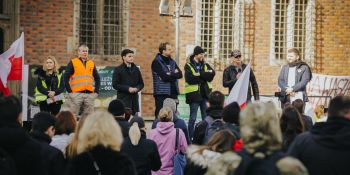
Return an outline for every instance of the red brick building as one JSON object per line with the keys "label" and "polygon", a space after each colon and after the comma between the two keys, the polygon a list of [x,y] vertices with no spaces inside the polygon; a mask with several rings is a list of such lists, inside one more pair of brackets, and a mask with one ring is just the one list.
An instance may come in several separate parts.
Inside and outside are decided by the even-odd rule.
{"label": "red brick building", "polygon": [[[186,48],[190,49],[194,45],[202,45],[207,51],[207,60],[213,64],[217,72],[213,88],[227,92],[222,86],[222,71],[229,61],[228,56],[230,51],[234,48],[242,49],[245,60],[253,58],[253,68],[259,84],[261,95],[272,95],[277,89],[277,77],[287,49],[291,47],[297,47],[302,51],[304,60],[312,66],[313,72],[334,75],[350,75],[350,4],[349,0],[212,0],[192,0],[192,14],[180,18],[180,56],[179,65],[182,69],[186,62]],[[40,64],[46,55],[52,55],[56,57],[61,65],[65,65],[75,54],[76,49],[79,43],[88,43],[90,51],[97,65],[117,65],[121,63],[119,54],[122,48],[133,48],[136,52],[135,63],[141,66],[145,87],[142,93],[143,115],[148,116],[153,115],[154,108],[153,89],[150,65],[158,49],[159,43],[167,41],[175,45],[175,20],[171,15],[159,16],[159,10],[160,0],[51,0],[1,0],[0,23],[1,51],[5,50],[19,35],[22,30],[25,34],[25,62],[29,64]],[[169,14],[174,12],[174,0],[169,0]],[[183,79],[180,84],[183,93],[184,84]]]}

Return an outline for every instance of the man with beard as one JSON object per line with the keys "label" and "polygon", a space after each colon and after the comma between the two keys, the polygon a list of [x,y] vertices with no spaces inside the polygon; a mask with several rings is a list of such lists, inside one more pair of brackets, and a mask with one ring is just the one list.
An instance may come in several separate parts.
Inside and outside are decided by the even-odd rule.
{"label": "man with beard", "polygon": [[305,102],[309,101],[308,100],[306,92],[306,87],[308,83],[312,78],[312,73],[310,68],[305,62],[301,61],[300,53],[298,49],[294,48],[288,50],[287,57],[288,64],[284,65],[281,70],[278,79],[278,84],[281,90],[281,94],[280,98],[282,105],[288,102],[292,102],[297,99],[301,99]]}

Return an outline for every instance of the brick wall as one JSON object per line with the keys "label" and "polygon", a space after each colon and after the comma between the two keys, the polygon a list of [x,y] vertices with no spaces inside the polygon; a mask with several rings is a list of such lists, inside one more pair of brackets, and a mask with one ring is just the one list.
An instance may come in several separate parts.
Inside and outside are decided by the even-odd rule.
{"label": "brick wall", "polygon": [[[39,63],[44,55],[51,54],[59,58],[61,63],[65,64],[74,53],[68,49],[70,45],[69,38],[73,36],[73,12],[74,6],[72,0],[50,1],[35,1],[23,0],[21,3],[21,30],[24,30],[26,34],[26,62],[33,64]],[[145,83],[145,88],[143,91],[142,105],[143,116],[152,116],[154,109],[153,89],[152,78],[150,67],[155,55],[158,51],[159,42],[167,41],[175,45],[175,20],[170,16],[159,16],[158,8],[160,0],[129,0],[129,7],[127,8],[129,13],[128,28],[127,47],[135,48],[137,53],[135,59],[136,64],[140,65]],[[317,40],[316,44],[317,56],[317,69],[312,71],[325,74],[340,75],[350,75],[350,69],[348,69],[350,62],[350,23],[349,19],[350,13],[350,1],[340,0],[319,0],[315,2],[318,6],[317,27]],[[271,17],[271,1],[255,0],[255,31],[253,47],[253,68],[259,84],[261,94],[266,95],[272,95],[277,89],[277,77],[279,73],[280,66],[270,66],[269,60]],[[191,18],[181,18],[180,62],[179,67],[183,69],[185,62],[185,53],[186,45],[194,44],[195,36],[195,15]],[[222,87],[222,72],[218,71],[214,81],[214,89],[227,93],[227,90]],[[100,60],[96,60],[97,65],[110,65],[111,61]],[[183,91],[184,84],[182,79],[180,82],[180,89]],[[195,14],[195,0],[192,7]],[[120,63],[120,60],[111,63],[116,64]],[[175,58],[175,51],[173,55]]]}
{"label": "brick wall", "polygon": [[25,32],[25,62],[29,64],[40,64],[47,55],[54,55],[61,65],[67,64],[67,58],[71,57],[73,53],[72,51],[68,51],[68,38],[73,36],[73,1],[71,0],[50,1],[42,0],[33,1],[29,0],[20,0],[20,30]]}

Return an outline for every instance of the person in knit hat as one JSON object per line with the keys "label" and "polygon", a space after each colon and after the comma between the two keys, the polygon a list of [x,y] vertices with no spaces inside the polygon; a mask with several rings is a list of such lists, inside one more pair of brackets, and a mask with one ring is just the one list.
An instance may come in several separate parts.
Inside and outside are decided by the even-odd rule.
{"label": "person in knit hat", "polygon": [[201,112],[201,119],[203,120],[207,115],[206,111],[208,107],[207,106],[207,102],[210,94],[212,90],[212,85],[211,83],[215,75],[215,71],[209,64],[205,62],[204,56],[205,52],[200,46],[196,46],[193,52],[184,68],[185,74],[185,86],[186,102],[190,107],[190,116],[189,120],[188,127],[190,138],[192,138],[195,124],[197,116],[198,108],[200,108]]}
{"label": "person in knit hat", "polygon": [[[231,53],[232,64],[228,66],[228,67],[224,69],[223,78],[223,86],[229,89],[229,93],[233,87],[246,67],[247,65],[243,63],[241,59],[242,55],[240,51],[238,50],[233,50]],[[250,81],[248,89],[247,100],[248,102],[251,101],[252,94],[252,90],[253,92],[254,100],[258,100],[260,99],[259,94],[259,90],[257,82],[254,74],[251,68],[250,73],[250,77],[249,79]]]}
{"label": "person in knit hat", "polygon": [[130,127],[129,123],[125,118],[125,107],[122,101],[117,99],[111,101],[108,107],[108,112],[110,112],[114,117],[120,126],[122,130],[122,134],[124,138],[127,137],[128,137],[129,127]]}
{"label": "person in knit hat", "polygon": [[[177,128],[181,129],[184,133],[186,138],[187,144],[190,144],[190,141],[187,126],[184,120],[180,118],[179,119],[178,113],[176,109],[176,105],[177,105],[174,99],[168,98],[166,98],[163,103],[163,107],[169,107],[173,112],[173,117],[174,127]],[[158,119],[154,120],[154,121],[152,125],[152,129],[156,128],[159,121]]]}

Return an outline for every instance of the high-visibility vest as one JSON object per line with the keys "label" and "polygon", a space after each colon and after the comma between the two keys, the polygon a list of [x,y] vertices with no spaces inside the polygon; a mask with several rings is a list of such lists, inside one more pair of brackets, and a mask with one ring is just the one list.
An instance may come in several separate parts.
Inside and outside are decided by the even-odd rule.
{"label": "high-visibility vest", "polygon": [[[186,82],[185,83],[185,91],[186,95],[188,93],[195,92],[199,90],[199,84],[193,84],[191,85]],[[191,73],[195,76],[200,76],[200,73],[195,71],[195,70],[191,64],[189,63],[186,64],[190,67]],[[207,84],[210,90],[211,88],[212,90],[212,86],[211,82],[207,82]],[[207,71],[208,69],[207,65],[205,63],[204,65],[204,71]]]}
{"label": "high-visibility vest", "polygon": [[94,86],[95,84],[93,75],[94,65],[93,61],[89,60],[86,61],[86,65],[85,67],[83,63],[79,58],[76,58],[72,59],[72,64],[74,68],[74,74],[70,76],[70,78],[69,82],[72,92],[78,92],[87,90],[93,92],[94,92]]}
{"label": "high-visibility vest", "polygon": [[[37,87],[35,89],[35,95],[34,93],[35,99],[36,100],[34,101],[39,102],[47,100],[47,95],[43,94],[40,92],[39,91]],[[62,73],[58,73],[60,74],[57,74],[58,82],[58,88],[60,85],[61,81]],[[44,88],[48,88],[47,87],[45,80],[42,80],[41,82]]]}

